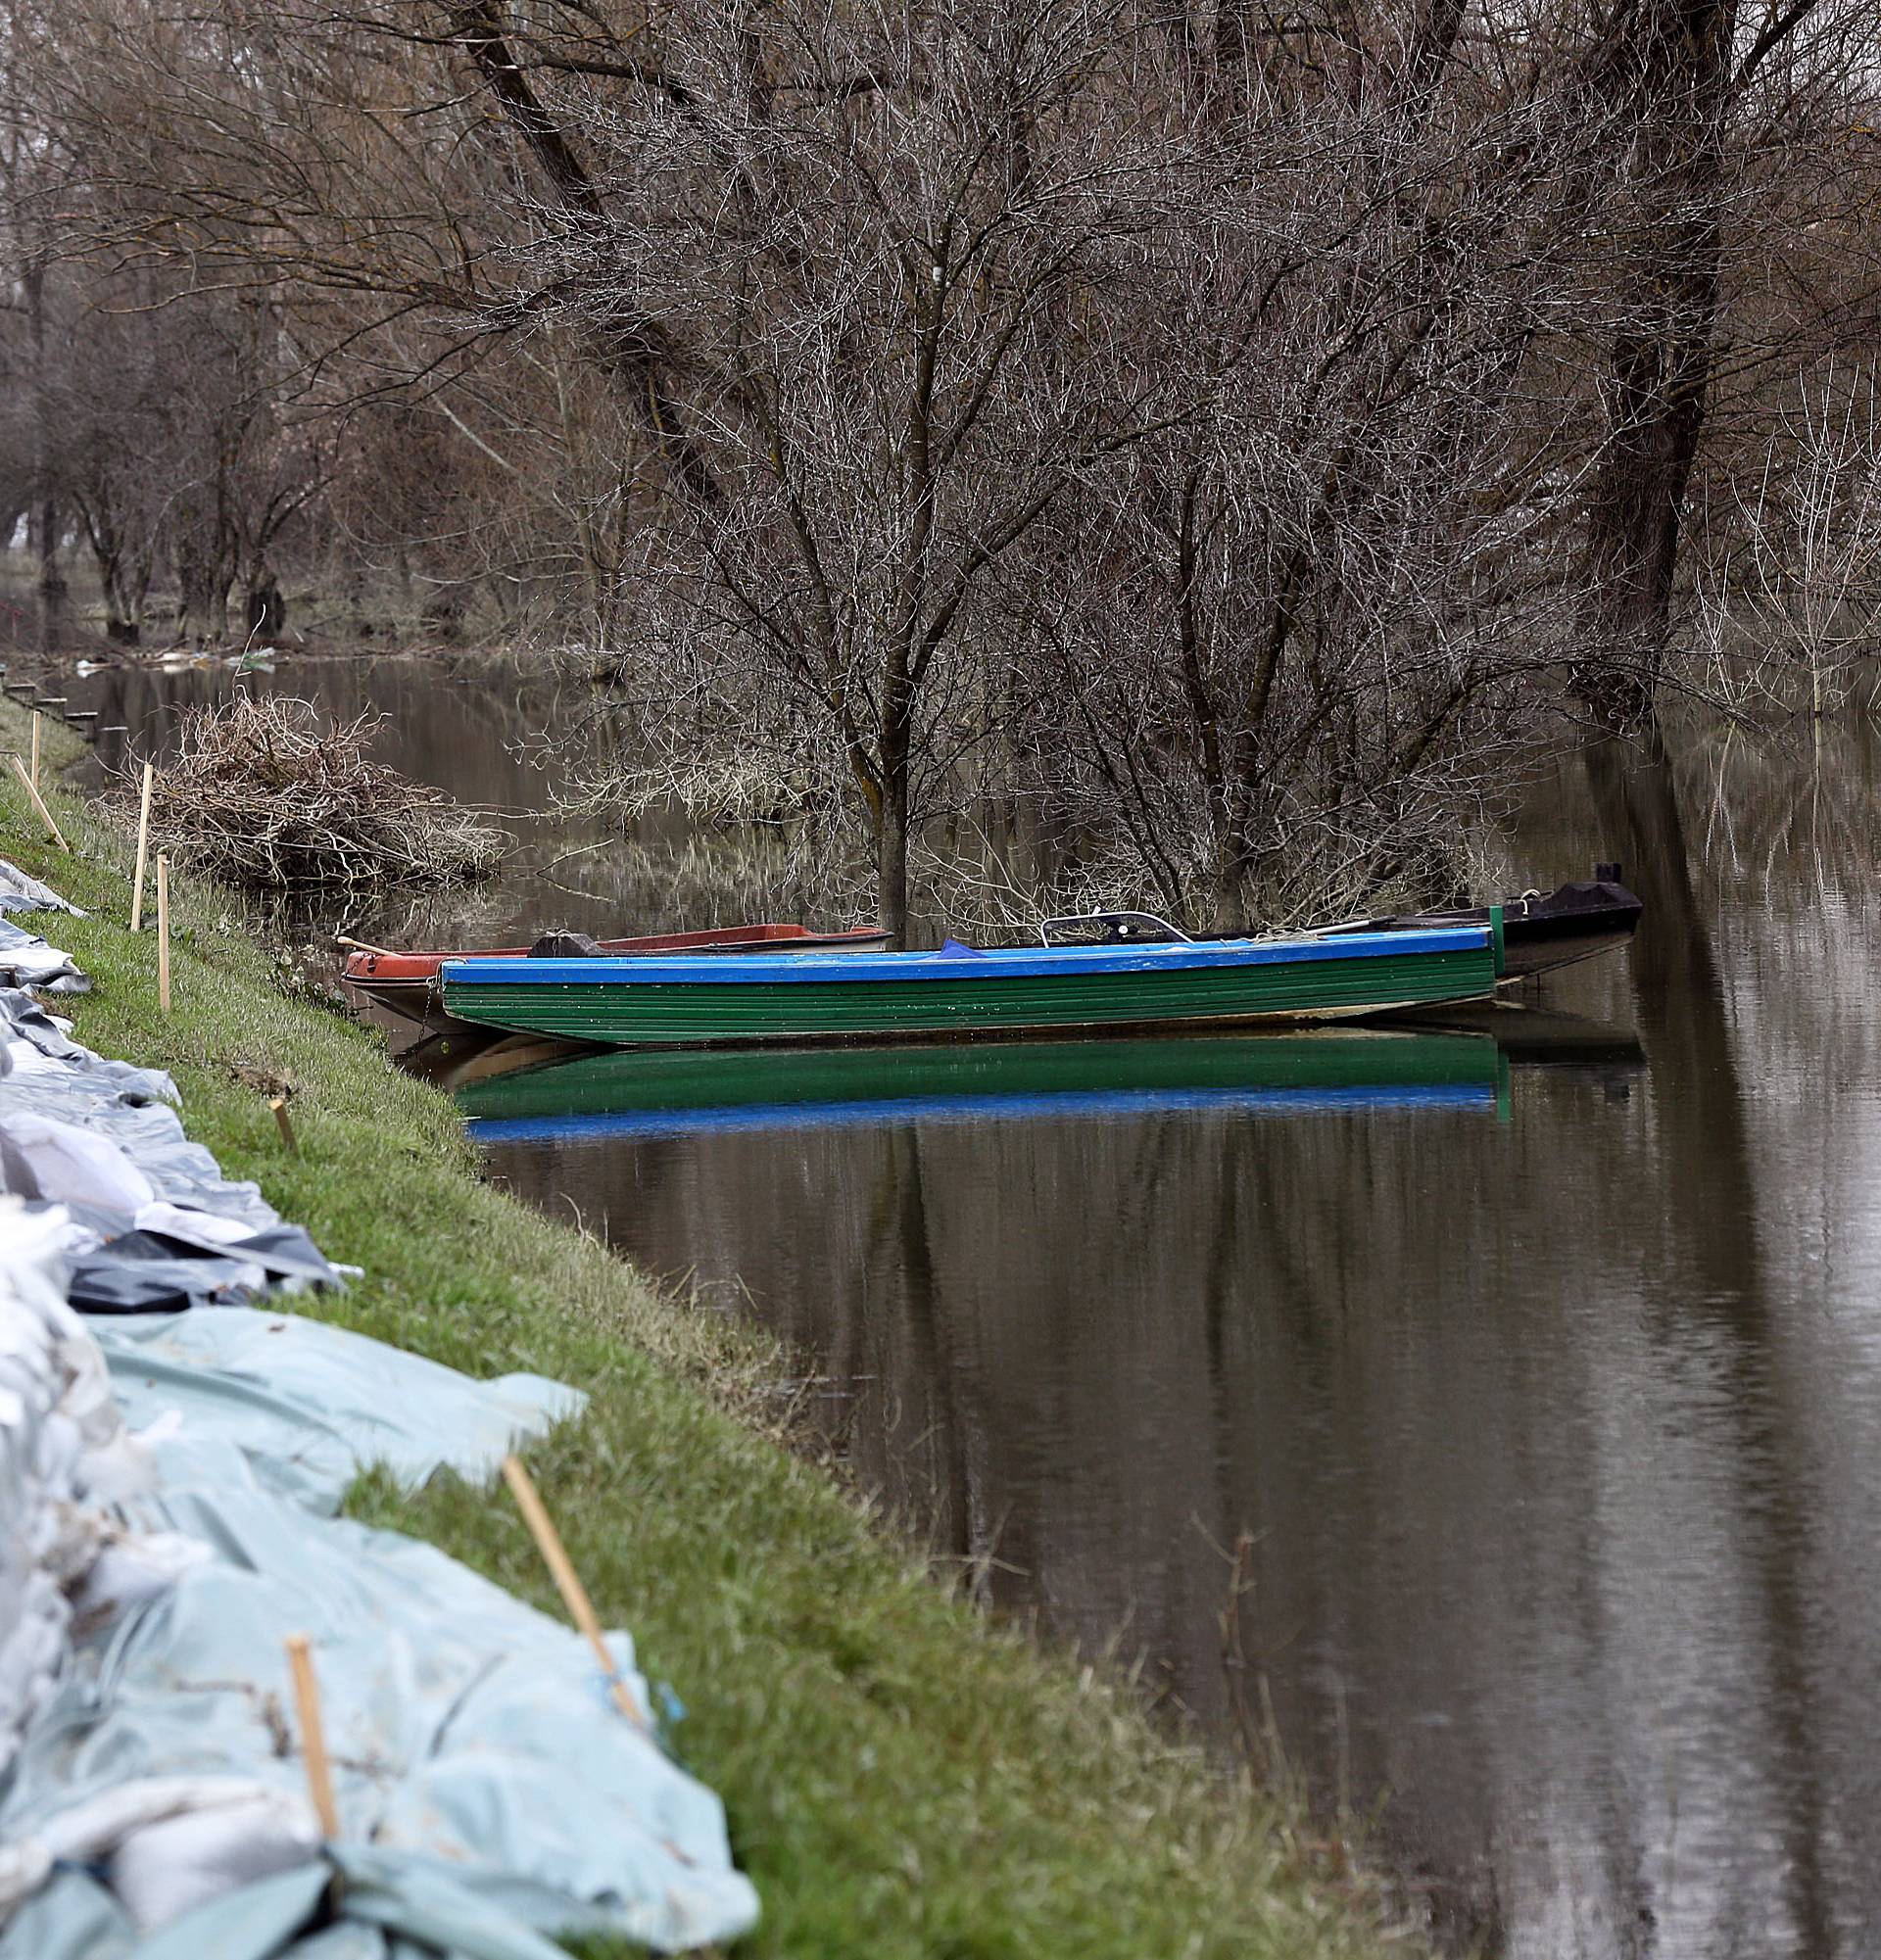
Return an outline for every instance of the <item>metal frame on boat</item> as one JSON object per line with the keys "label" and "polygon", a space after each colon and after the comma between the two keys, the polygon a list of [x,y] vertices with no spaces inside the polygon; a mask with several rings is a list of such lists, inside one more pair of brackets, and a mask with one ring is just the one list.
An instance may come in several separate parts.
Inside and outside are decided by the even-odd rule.
{"label": "metal frame on boat", "polygon": [[[1374,916],[1316,929],[1321,935],[1331,936],[1426,931],[1445,927],[1489,926],[1493,909],[1502,913],[1505,953],[1502,979],[1510,980],[1531,978],[1627,945],[1643,915],[1643,902],[1621,884],[1619,864],[1600,864],[1592,881],[1568,883],[1547,893],[1532,890],[1502,900],[1498,907],[1483,906],[1418,914]],[[1150,912],[1122,910],[1057,917],[1040,922],[1039,932],[1044,943],[1146,944],[1168,942],[1208,944],[1225,935],[1190,935]]]}

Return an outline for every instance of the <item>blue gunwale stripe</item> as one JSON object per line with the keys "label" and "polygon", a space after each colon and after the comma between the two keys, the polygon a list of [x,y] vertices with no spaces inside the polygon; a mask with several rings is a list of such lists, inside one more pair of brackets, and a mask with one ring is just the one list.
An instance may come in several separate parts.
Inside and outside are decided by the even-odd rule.
{"label": "blue gunwale stripe", "polygon": [[681,984],[741,985],[843,981],[851,982],[967,981],[1071,974],[1080,976],[1241,968],[1480,950],[1491,942],[1488,927],[1462,927],[1311,938],[1187,942],[1124,947],[1002,948],[968,956],[922,952],[831,952],[725,957],[648,955],[561,960],[521,957],[459,959],[443,962],[441,979],[452,987],[526,983],[566,985]]}

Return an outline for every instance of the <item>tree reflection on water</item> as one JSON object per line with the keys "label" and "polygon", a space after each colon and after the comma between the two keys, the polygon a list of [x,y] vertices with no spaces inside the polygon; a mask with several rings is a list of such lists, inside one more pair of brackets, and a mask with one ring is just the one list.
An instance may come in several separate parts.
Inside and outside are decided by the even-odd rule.
{"label": "tree reflection on water", "polygon": [[1874,837],[1872,741],[1852,736],[1825,749],[1814,798],[1767,795],[1774,774],[1744,744],[1588,751],[1538,793],[1510,843],[1520,875],[1542,885],[1616,855],[1649,907],[1635,954],[1551,982],[1555,1001],[1637,1028],[1650,1069],[1516,1063],[1507,1123],[1478,1111],[1351,1107],[1287,1114],[1151,1109],[1134,1119],[926,1123],[499,1145],[494,1170],[546,1204],[569,1193],[636,1258],[748,1288],[756,1313],[812,1358],[858,1473],[998,1603],[1090,1647],[1143,1655],[1154,1692],[1225,1741],[1233,1731],[1220,1629],[1236,1537],[1252,1538],[1239,1648],[1263,1676],[1279,1748],[1326,1803],[1347,1796],[1429,1899],[1438,1924],[1513,1954],[1857,1952],[1881,1906],[1872,1762],[1881,1756],[1871,1656],[1881,1651],[1880,1347],[1871,1308],[1881,1250],[1867,1196],[1881,1144],[1864,855]]}

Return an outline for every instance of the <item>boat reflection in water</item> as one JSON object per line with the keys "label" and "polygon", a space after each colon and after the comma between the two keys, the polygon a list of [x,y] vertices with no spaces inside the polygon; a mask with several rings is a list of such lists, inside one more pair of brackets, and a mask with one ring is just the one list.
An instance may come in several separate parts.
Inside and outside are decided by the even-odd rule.
{"label": "boat reflection in water", "polygon": [[[1484,1821],[1458,1753],[1471,1728],[1409,1730],[1432,1745],[1433,1816],[1414,1762],[1375,1717],[1439,1698],[1423,1669],[1460,1643],[1398,1637],[1420,1614],[1415,1529],[1458,1475],[1458,1453],[1508,1333],[1464,1284],[1454,1221],[1545,1133],[1555,1171],[1562,1115],[1629,1118],[1644,1061],[1632,1034],[1569,1017],[1501,1007],[1441,1028],[902,1049],[588,1054],[495,1074],[515,1053],[445,1057],[492,1177],[551,1213],[570,1208],[626,1257],[775,1330],[798,1357],[806,1412],[866,1487],[998,1606],[1088,1647],[1141,1655],[1143,1685],[1232,1749],[1236,1726],[1220,1651],[1230,1578],[1221,1554],[1246,1529],[1260,1541],[1243,1649],[1268,1681],[1287,1757],[1330,1802],[1338,1784],[1318,1774],[1322,1681],[1335,1668],[1341,1700],[1323,1732],[1350,1720],[1351,1793],[1368,1810],[1386,1790],[1415,1799],[1386,1820],[1393,1846],[1416,1868],[1467,1872],[1480,1854]],[[1423,1462],[1362,1357],[1376,1348],[1388,1381],[1428,1358],[1464,1407],[1432,1424],[1438,1463]],[[1458,1253],[1433,1310],[1412,1264],[1431,1242]],[[1441,1537],[1460,1558],[1486,1522],[1444,1515]],[[1340,1578],[1386,1593],[1375,1649],[1368,1598],[1347,1598]],[[1467,1493],[1490,1507],[1504,1480],[1490,1476]],[[1325,1644],[1349,1619],[1351,1655]]]}
{"label": "boat reflection in water", "polygon": [[458,1100],[483,1142],[672,1135],[691,1132],[815,1128],[905,1123],[969,1123],[1138,1117],[1173,1112],[1371,1108],[1495,1111],[1507,1088],[1507,1068],[1497,1043],[1480,1034],[1366,1032],[1215,1038],[1105,1040],[953,1047],[600,1053],[470,1081],[458,1089]]}
{"label": "boat reflection in water", "polygon": [[434,1064],[484,1144],[938,1123],[980,1123],[1139,1118],[1187,1112],[1253,1114],[1343,1110],[1507,1111],[1511,1061],[1624,1072],[1640,1065],[1633,1037],[1567,1017],[1490,1009],[1472,1026],[1411,1031],[1366,1029],[1261,1035],[794,1050],[611,1051],[557,1054],[539,1043],[504,1044]]}

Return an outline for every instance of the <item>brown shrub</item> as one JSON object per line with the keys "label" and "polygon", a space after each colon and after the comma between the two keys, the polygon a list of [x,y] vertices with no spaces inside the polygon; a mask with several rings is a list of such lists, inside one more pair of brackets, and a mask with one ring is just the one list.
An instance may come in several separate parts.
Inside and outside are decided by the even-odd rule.
{"label": "brown shrub", "polygon": [[383,717],[368,715],[331,726],[312,703],[295,697],[239,695],[226,705],[196,711],[185,722],[177,758],[155,774],[152,800],[152,837],[209,872],[244,887],[276,890],[367,886],[399,882],[437,883],[488,874],[502,855],[508,839],[477,815],[367,756],[366,746]]}

